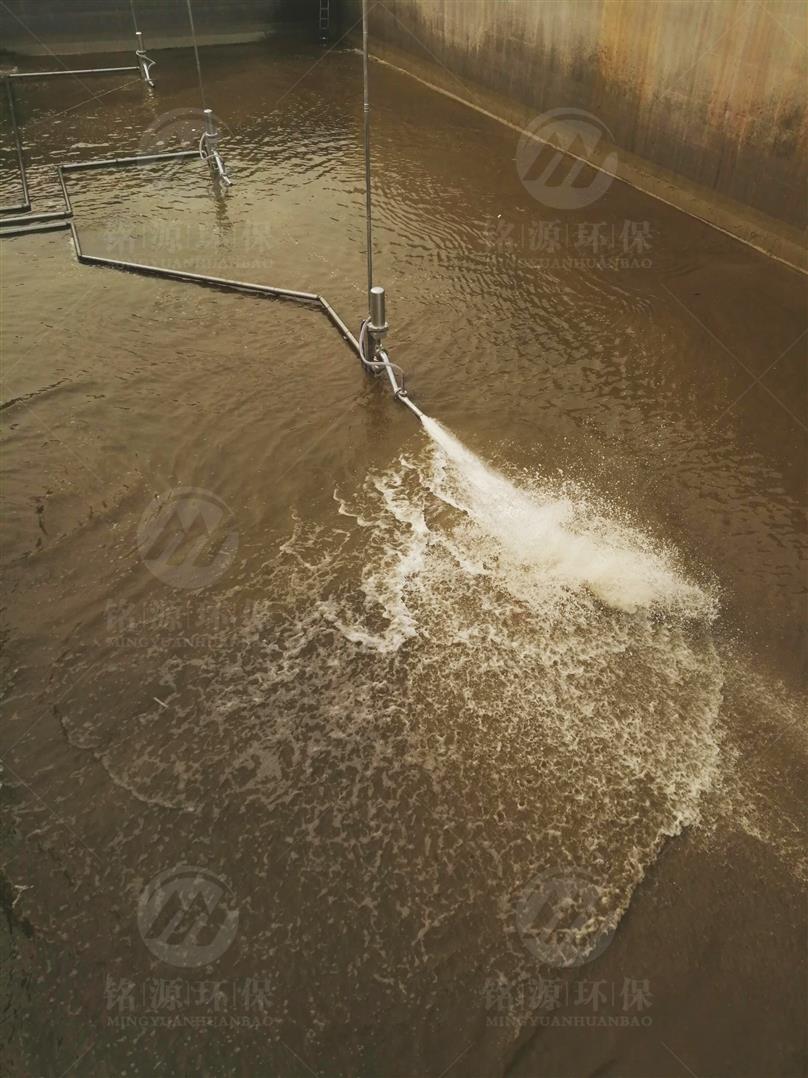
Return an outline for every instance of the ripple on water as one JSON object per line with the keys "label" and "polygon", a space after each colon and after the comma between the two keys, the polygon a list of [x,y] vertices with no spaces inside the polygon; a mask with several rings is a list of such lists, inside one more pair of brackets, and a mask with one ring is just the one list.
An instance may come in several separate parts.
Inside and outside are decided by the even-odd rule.
{"label": "ripple on water", "polygon": [[[378,975],[393,976],[401,992],[414,972],[431,968],[458,924],[472,925],[478,953],[531,962],[515,928],[515,905],[528,882],[540,873],[584,871],[599,899],[578,927],[580,954],[615,926],[663,841],[698,818],[701,795],[711,785],[719,763],[722,670],[710,635],[716,600],[677,571],[670,555],[570,495],[560,500],[540,485],[517,487],[444,434],[426,452],[370,477],[349,496],[339,492],[333,528],[298,525],[255,582],[267,600],[231,649],[196,670],[192,698],[169,689],[184,664],[171,658],[162,667],[173,718],[170,736],[183,744],[182,775],[172,772],[164,716],[142,717],[138,736],[142,765],[129,765],[126,783],[146,799],[173,799],[192,809],[198,792],[226,788],[250,811],[270,817],[272,834],[290,853],[293,923],[282,930],[325,952],[346,923],[362,937],[352,951],[350,978],[357,986]],[[123,748],[114,766],[127,767]]]}

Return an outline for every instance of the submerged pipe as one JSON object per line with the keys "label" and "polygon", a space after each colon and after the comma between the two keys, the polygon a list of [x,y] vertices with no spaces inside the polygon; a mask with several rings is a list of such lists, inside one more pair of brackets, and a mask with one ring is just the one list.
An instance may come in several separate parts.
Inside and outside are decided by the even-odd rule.
{"label": "submerged pipe", "polygon": [[38,223],[34,222],[26,226],[22,224],[9,228],[5,228],[0,231],[0,238],[5,238],[36,233],[43,233],[66,230],[71,227],[71,222],[63,216],[61,220],[46,221]]}
{"label": "submerged pipe", "polygon": [[[5,85],[12,131],[12,139],[17,160],[23,197],[22,204],[0,207],[0,215],[19,213],[28,214],[32,207],[28,185],[21,137],[17,120],[15,100],[11,80],[18,78],[40,78],[70,74],[76,75],[80,74],[103,73],[142,70],[138,67],[123,67],[47,72],[9,73],[3,76]],[[70,163],[57,167],[66,207],[68,213],[73,213],[61,173],[62,169],[70,171],[86,168],[96,168],[138,163],[153,160],[162,160],[174,157],[196,157],[195,151],[183,151],[178,153],[155,155],[141,155],[137,157],[99,161]],[[44,213],[25,218],[33,223],[53,219],[60,215]],[[6,219],[6,224],[16,225],[18,221]]]}
{"label": "submerged pipe", "polygon": [[116,158],[96,159],[92,160],[66,163],[58,166],[63,172],[69,172],[85,170],[128,166],[183,158],[187,159],[199,157],[197,150],[181,151]]}
{"label": "submerged pipe", "polygon": [[[56,165],[57,178],[64,203],[64,210],[0,220],[0,237],[6,238],[36,232],[70,231],[77,259],[81,263],[230,291],[317,305],[359,357],[366,368],[385,369],[395,396],[421,418],[422,413],[407,395],[402,372],[379,346],[382,337],[387,330],[384,289],[372,286],[372,264],[370,216],[369,156],[367,160],[369,305],[371,317],[366,320],[358,340],[326,299],[318,294],[234,280],[86,254],[83,250],[74,220],[72,203],[65,178],[66,173],[137,165],[164,161],[197,157],[198,150],[183,151],[64,163]],[[30,78],[140,70],[146,78],[149,72],[140,67],[76,70],[74,71],[17,73],[6,77],[6,88],[14,142],[25,203],[18,206],[0,208],[0,213],[30,211],[31,207],[14,99],[10,77]],[[206,109],[206,135],[220,175],[228,183],[223,163],[217,152],[218,136],[211,111]],[[368,361],[364,353],[364,342],[369,326],[373,332],[377,352],[383,359]],[[366,110],[366,154],[369,149],[369,117]],[[142,35],[138,33],[139,54],[142,48]],[[401,385],[396,381],[395,370],[401,374]],[[365,70],[366,104],[367,100],[367,70]]]}
{"label": "submerged pipe", "polygon": [[11,123],[13,141],[18,164],[23,201],[20,205],[12,206],[7,206],[0,208],[0,214],[26,212],[31,209],[31,204],[23,153],[22,143],[16,116],[16,109],[12,85],[8,77],[5,77],[5,85]]}
{"label": "submerged pipe", "polygon": [[116,67],[89,69],[26,72],[13,72],[4,77],[11,79],[40,79],[53,77],[132,72],[140,71],[139,66],[127,66],[123,67]]}
{"label": "submerged pipe", "polygon": [[[30,233],[69,230],[79,263],[117,269],[126,272],[246,294],[286,300],[318,307],[335,327],[349,346],[355,351],[366,368],[386,371],[395,397],[422,420],[423,414],[408,396],[401,368],[391,362],[385,350],[378,348],[379,359],[369,361],[365,355],[365,344],[371,323],[371,318],[365,320],[358,340],[324,297],[316,293],[240,281],[88,254],[83,251],[73,215],[73,208],[64,173],[122,165],[134,165],[148,161],[195,157],[196,151],[173,153],[56,164],[56,171],[65,209],[7,222],[13,227],[0,228],[0,238]],[[386,330],[384,288],[372,288],[369,300],[374,319],[373,326],[379,341]],[[396,378],[396,370],[401,378],[401,385]]]}
{"label": "submerged pipe", "polygon": [[154,87],[154,83],[150,76],[151,67],[157,62],[149,58],[145,51],[143,41],[143,33],[136,30],[137,45],[136,52],[139,68],[143,81],[150,87]]}
{"label": "submerged pipe", "polygon": [[63,174],[63,170],[64,166],[57,164],[56,169],[58,179],[65,206],[66,214],[72,217],[73,215],[73,211],[72,204],[67,187]]}
{"label": "submerged pipe", "polygon": [[0,227],[4,232],[7,227],[11,227],[24,224],[30,224],[54,220],[63,219],[72,215],[72,210],[67,211],[62,210],[58,211],[46,212],[35,214],[27,214],[22,216],[14,217],[0,218]]}
{"label": "submerged pipe", "polygon": [[219,134],[212,109],[206,107],[203,111],[205,127],[199,146],[200,155],[213,169],[218,177],[227,187],[232,186],[232,182],[227,174],[224,162],[219,151]]}
{"label": "submerged pipe", "polygon": [[216,277],[88,254],[83,251],[75,224],[69,220],[65,220],[58,227],[70,229],[78,260],[83,264],[96,265],[146,276],[150,276],[208,287],[224,291],[231,291],[286,300],[319,307],[353,349],[361,356],[360,344],[330,304],[318,294]]}
{"label": "submerged pipe", "polygon": [[361,360],[362,356],[362,352],[359,341],[350,331],[344,322],[323,296],[317,296],[326,315],[332,323],[338,330],[347,342],[354,349]]}
{"label": "submerged pipe", "polygon": [[[80,262],[99,265],[147,276],[154,276],[177,281],[197,284],[227,291],[234,291],[290,300],[303,303],[320,305],[317,294],[222,278],[146,264],[135,263],[124,260],[85,254],[78,245],[77,252]],[[74,239],[78,239],[74,229]]]}

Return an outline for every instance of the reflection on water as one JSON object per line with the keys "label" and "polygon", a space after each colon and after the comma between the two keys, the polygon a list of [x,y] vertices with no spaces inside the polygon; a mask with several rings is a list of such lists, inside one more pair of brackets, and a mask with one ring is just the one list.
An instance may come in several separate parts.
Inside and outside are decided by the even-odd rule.
{"label": "reflection on water", "polygon": [[[651,267],[615,271],[565,267],[527,240],[544,221],[512,168],[512,133],[387,71],[374,69],[380,273],[388,290],[392,353],[429,418],[422,427],[373,380],[315,312],[75,265],[65,236],[5,241],[5,558],[9,595],[5,753],[9,904],[20,969],[34,971],[35,1014],[54,1011],[60,1044],[40,1038],[21,985],[10,1008],[27,1070],[62,1071],[93,1041],[86,1071],[254,1073],[438,1073],[471,1044],[456,1073],[502,1073],[536,1020],[534,1004],[512,991],[505,1025],[490,1023],[490,988],[581,969],[615,982],[653,972],[658,1029],[693,1023],[678,992],[665,989],[683,942],[725,932],[733,902],[714,896],[727,836],[743,831],[779,897],[742,931],[769,940],[762,981],[774,984],[789,952],[787,907],[797,893],[805,746],[794,687],[798,675],[801,431],[768,394],[743,391],[803,329],[798,279],[704,228],[614,183],[595,211],[613,236],[629,221],[649,221]],[[223,151],[237,186],[217,199],[200,163],[75,177],[75,207],[87,251],[322,293],[354,325],[364,313],[361,124],[356,55],[311,53],[300,46],[206,50],[210,97],[222,119]],[[134,152],[148,132],[196,103],[192,56],[166,53],[154,96],[130,88],[85,105],[82,87],[26,87],[23,111],[37,209],[51,208],[53,160]],[[148,986],[173,976],[187,992],[180,1014],[222,1016],[199,986],[217,977],[244,1014],[243,985],[261,977],[267,1000],[254,1029],[123,1029],[109,1018],[163,1014]],[[234,904],[225,949],[195,973],[171,968],[186,922],[153,881],[181,879],[174,901]],[[666,840],[688,830],[710,853],[706,877],[662,877],[668,913],[623,914],[658,882]],[[631,1055],[638,1042],[599,1040],[595,1033],[550,1058],[553,1073],[580,1074]],[[800,376],[785,359],[770,374],[774,394],[793,403]],[[145,892],[162,933],[159,947],[137,927]],[[135,985],[132,1009],[110,1001],[110,983]],[[665,1070],[652,1045],[637,1065],[644,1074]],[[591,223],[592,208],[572,214],[559,236]],[[214,874],[200,893],[186,866]],[[0,189],[14,184],[3,157]]]}

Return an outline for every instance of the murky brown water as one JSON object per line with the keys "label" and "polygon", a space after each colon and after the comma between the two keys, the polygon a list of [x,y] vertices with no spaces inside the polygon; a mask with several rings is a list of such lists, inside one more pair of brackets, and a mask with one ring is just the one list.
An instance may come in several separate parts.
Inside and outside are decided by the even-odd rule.
{"label": "murky brown water", "polygon": [[[377,278],[389,289],[390,348],[419,404],[463,442],[435,442],[359,365],[322,315],[293,306],[77,265],[66,234],[3,240],[5,674],[3,874],[8,923],[6,1072],[15,1074],[472,1075],[796,1075],[804,1064],[804,789],[808,758],[800,703],[804,601],[805,310],[800,276],[618,183],[582,211],[551,212],[532,199],[516,176],[514,133],[374,64]],[[356,327],[364,309],[360,59],[294,44],[203,51],[208,98],[226,126],[222,147],[236,186],[217,199],[201,163],[79,175],[70,180],[83,246],[90,252],[322,293]],[[90,102],[78,82],[27,84],[18,92],[36,210],[58,206],[52,163],[150,149],[167,114],[199,105],[191,56],[163,52],[153,98],[138,83]],[[601,255],[629,263],[597,269],[582,241],[597,224]],[[12,156],[0,159],[0,200],[16,198]],[[646,235],[644,249],[623,251],[623,235]],[[559,219],[561,231],[549,250],[547,224]]]}

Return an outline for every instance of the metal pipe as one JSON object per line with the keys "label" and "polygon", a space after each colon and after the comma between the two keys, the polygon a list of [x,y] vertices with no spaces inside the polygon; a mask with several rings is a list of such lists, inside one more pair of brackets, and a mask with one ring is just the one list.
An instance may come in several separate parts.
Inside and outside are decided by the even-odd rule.
{"label": "metal pipe", "polygon": [[28,186],[21,139],[16,116],[16,106],[11,81],[6,77],[5,84],[12,129],[12,137],[18,164],[23,200],[22,205],[2,207],[1,213],[27,212],[31,209],[30,195]]}
{"label": "metal pipe", "polygon": [[187,150],[185,151],[146,155],[140,155],[122,158],[99,159],[76,162],[69,162],[58,166],[65,172],[69,172],[110,167],[122,167],[139,164],[183,158],[187,159],[199,157],[197,150]]}
{"label": "metal pipe", "polygon": [[33,223],[28,226],[20,225],[10,228],[0,230],[0,239],[9,238],[15,236],[49,232],[65,230],[71,227],[71,222],[66,217],[61,220],[37,223]]}
{"label": "metal pipe", "polygon": [[387,333],[389,326],[386,319],[385,304],[385,289],[380,286],[373,286],[369,292],[369,309],[370,319],[368,328],[378,347],[382,337]]}
{"label": "metal pipe", "polygon": [[[362,356],[360,343],[351,333],[343,321],[330,304],[320,295],[231,280],[107,258],[85,254],[81,247],[78,232],[72,220],[65,220],[55,227],[70,229],[78,260],[83,264],[98,265],[144,275],[197,284],[227,291],[233,291],[291,300],[296,302],[317,304],[351,347],[357,352],[364,363],[369,363]],[[382,352],[383,359],[377,365],[385,369],[395,397],[421,418],[423,414],[410,399],[403,385],[399,386],[394,373],[397,368],[389,359],[386,352]]]}
{"label": "metal pipe", "polygon": [[84,262],[83,253],[74,219],[69,221],[69,226],[77,257],[80,262]]}
{"label": "metal pipe", "polygon": [[11,79],[39,79],[53,77],[119,73],[140,71],[139,66],[127,66],[123,67],[116,67],[92,69],[61,70],[57,71],[19,72],[10,73],[4,77]]}
{"label": "metal pipe", "polygon": [[68,211],[60,210],[61,211],[46,212],[35,214],[28,214],[17,217],[0,218],[0,229],[4,230],[9,227],[52,220],[63,219],[68,216],[72,216],[72,210]]}
{"label": "metal pipe", "polygon": [[[389,327],[385,316],[385,290],[373,284],[372,194],[372,184],[370,140],[369,57],[368,32],[368,0],[362,0],[363,109],[363,118],[365,183],[367,263],[369,318],[363,325],[363,331],[360,340],[360,357],[366,370],[386,370],[394,394],[397,398],[409,404],[403,382],[400,387],[393,372],[396,365],[392,364],[387,353],[381,347],[381,342]],[[373,340],[373,360],[368,360],[364,353],[364,340],[369,332]]]}
{"label": "metal pipe", "polygon": [[63,165],[56,165],[57,176],[60,186],[67,214],[71,217],[73,216],[73,210],[71,201],[63,174]]}
{"label": "metal pipe", "polygon": [[[394,395],[407,396],[405,385],[405,375],[401,367],[391,361],[386,351],[379,348],[374,349],[374,358],[368,359],[366,355],[366,346],[369,332],[370,320],[366,319],[362,324],[358,343],[360,359],[365,370],[378,374],[384,370],[390,380]],[[400,387],[395,376],[395,371],[399,374],[401,381]]]}
{"label": "metal pipe", "polygon": [[409,408],[419,419],[423,420],[424,414],[416,404],[411,399],[403,390],[396,394],[398,400]]}
{"label": "metal pipe", "polygon": [[362,0],[363,77],[363,89],[364,151],[366,210],[366,235],[368,292],[373,288],[372,213],[370,141],[370,114],[368,60],[368,17],[367,0]]}
{"label": "metal pipe", "polygon": [[359,342],[350,331],[347,326],[323,296],[317,297],[327,317],[343,336],[347,343],[356,351],[360,358],[362,358],[362,354]]}
{"label": "metal pipe", "polygon": [[[184,151],[179,153],[72,163],[56,166],[57,175],[65,206],[64,213],[53,212],[23,219],[26,223],[9,222],[13,227],[0,230],[2,238],[35,232],[70,231],[77,259],[80,263],[118,269],[122,271],[242,293],[317,305],[346,341],[357,352],[365,368],[385,369],[395,397],[422,420],[423,414],[410,398],[404,385],[403,370],[391,362],[386,351],[378,349],[379,360],[367,360],[364,354],[364,344],[372,319],[364,321],[359,340],[353,336],[345,323],[324,297],[319,294],[286,289],[108,258],[84,253],[73,215],[73,210],[64,172],[134,163],[146,160],[163,160],[167,158],[196,156],[195,151]],[[386,331],[384,288],[371,288],[369,301],[375,329],[382,332]],[[401,382],[400,386],[394,371],[399,371]]]}
{"label": "metal pipe", "polygon": [[234,291],[292,300],[297,302],[319,304],[318,294],[278,288],[270,286],[232,280],[184,271],[85,254],[81,252],[79,256],[81,262],[107,266],[147,276],[154,276],[216,288],[227,291]]}
{"label": "metal pipe", "polygon": [[[369,316],[366,322],[366,336],[369,335],[372,341],[372,361],[380,361],[384,364],[389,364],[389,358],[382,350],[382,341],[389,328],[386,318],[385,307],[385,289],[379,286],[375,286],[370,289],[368,298],[369,306]],[[394,383],[394,393],[399,387]]]}
{"label": "metal pipe", "polygon": [[392,364],[386,351],[381,348],[377,353],[383,364],[392,388],[394,395],[398,396],[403,387],[398,384]]}
{"label": "metal pipe", "polygon": [[156,62],[148,57],[145,51],[143,41],[143,33],[136,30],[137,45],[136,52],[136,56],[138,60],[139,68],[143,81],[151,88],[154,84],[150,76],[150,70]]}
{"label": "metal pipe", "polygon": [[370,289],[369,304],[371,321],[370,332],[376,332],[380,334],[386,331],[387,325],[385,314],[385,291],[383,287],[379,286],[375,286]]}
{"label": "metal pipe", "polygon": [[228,187],[232,186],[232,182],[227,174],[224,162],[218,151],[213,151],[211,156],[218,178]]}
{"label": "metal pipe", "polygon": [[206,107],[203,111],[204,115],[205,128],[200,143],[200,155],[207,160],[209,165],[213,167],[219,179],[227,186],[231,186],[232,182],[227,174],[224,162],[219,151],[219,134],[212,109]]}

